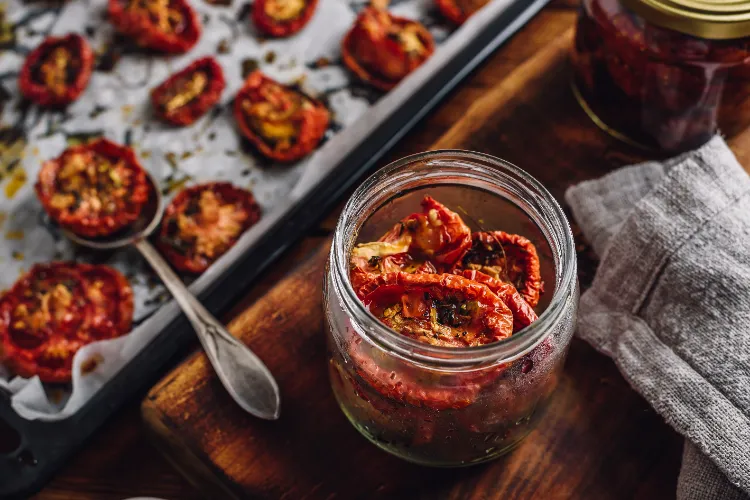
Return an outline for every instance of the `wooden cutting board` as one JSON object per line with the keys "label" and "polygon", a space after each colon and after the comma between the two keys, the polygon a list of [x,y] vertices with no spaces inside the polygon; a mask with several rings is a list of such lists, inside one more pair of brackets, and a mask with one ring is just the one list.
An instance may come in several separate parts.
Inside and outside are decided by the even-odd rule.
{"label": "wooden cutting board", "polygon": [[[231,332],[249,344],[276,376],[282,392],[282,415],[278,422],[265,422],[248,416],[230,400],[200,352],[182,364],[153,388],[142,404],[144,419],[166,456],[210,498],[390,498],[406,496],[424,498],[596,498],[674,498],[682,441],[624,381],[612,362],[574,338],[563,376],[542,424],[512,453],[492,463],[465,469],[437,470],[408,464],[375,448],[356,432],[336,405],[328,383],[320,292],[329,239],[320,237],[320,249],[228,325]],[[519,165],[541,180],[560,201],[567,186],[643,157],[642,153],[628,149],[599,131],[583,113],[570,92],[566,57],[572,33],[557,38],[478,99],[433,148],[460,148],[488,152]],[[587,246],[579,244],[582,285],[589,282],[595,266]],[[743,161],[750,142],[746,136],[734,142],[735,150]]]}

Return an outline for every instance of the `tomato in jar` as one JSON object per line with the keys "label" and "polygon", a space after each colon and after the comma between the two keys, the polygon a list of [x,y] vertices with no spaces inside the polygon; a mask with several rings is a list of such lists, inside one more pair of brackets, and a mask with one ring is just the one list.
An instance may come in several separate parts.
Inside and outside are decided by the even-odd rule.
{"label": "tomato in jar", "polygon": [[730,137],[750,125],[747,85],[750,80],[750,30],[742,27],[750,17],[734,10],[740,5],[714,6],[705,3],[699,13],[683,0],[675,1],[666,15],[663,11],[667,3],[657,0],[649,4],[640,0],[584,0],[577,24],[572,55],[576,96],[584,109],[601,128],[618,138],[641,147],[675,153],[690,150],[706,142],[717,132]]}
{"label": "tomato in jar", "polygon": [[373,280],[377,275],[397,271],[422,274],[435,274],[454,265],[471,245],[471,231],[458,214],[450,210],[430,196],[426,196],[421,202],[422,212],[413,213],[400,221],[376,242],[360,243],[353,249],[350,261],[352,266],[351,279],[353,285],[361,299],[376,286]]}
{"label": "tomato in jar", "polygon": [[463,24],[466,20],[489,2],[489,0],[434,0],[441,14],[453,23],[457,25]]}
{"label": "tomato in jar", "polygon": [[[440,374],[425,374],[415,370],[396,370],[387,368],[387,359],[377,359],[377,352],[357,343],[351,343],[348,351],[357,374],[365,384],[360,385],[356,380],[350,379],[349,383],[353,384],[360,397],[364,397],[381,412],[394,416],[396,412],[405,413],[411,418],[425,418],[415,408],[435,410],[463,409],[474,403],[482,390],[505,370],[505,366],[495,367],[492,371],[479,374],[452,375]],[[375,391],[373,397],[366,396],[369,390]],[[409,405],[403,409],[399,404]],[[445,379],[442,385],[440,379]]]}
{"label": "tomato in jar", "polygon": [[532,308],[537,306],[543,289],[539,258],[535,247],[531,241],[524,237],[516,234],[510,234],[503,231],[489,231],[473,233],[471,247],[463,256],[458,266],[462,269],[480,271],[484,274],[501,281],[511,283],[524,299]]}
{"label": "tomato in jar", "polygon": [[494,278],[479,271],[473,270],[465,270],[460,274],[468,279],[485,285],[506,304],[512,313],[514,326],[513,329],[514,333],[528,326],[539,318],[530,303],[526,301],[513,284]]}
{"label": "tomato in jar", "polygon": [[457,275],[392,273],[379,276],[377,287],[364,298],[363,302],[380,321],[399,333],[429,344],[450,347],[464,347],[480,345],[501,340],[510,336],[513,331],[513,314],[506,304],[485,285]]}

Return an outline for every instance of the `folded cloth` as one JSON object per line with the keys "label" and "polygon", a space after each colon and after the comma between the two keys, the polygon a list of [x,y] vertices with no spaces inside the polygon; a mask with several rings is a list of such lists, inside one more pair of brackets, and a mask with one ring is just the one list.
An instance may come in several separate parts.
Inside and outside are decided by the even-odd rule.
{"label": "folded cloth", "polygon": [[567,190],[566,199],[579,226],[601,260],[592,287],[581,296],[578,335],[612,358],[625,378],[686,440],[677,492],[678,499],[750,499],[750,179],[720,136],[699,149],[664,163],[650,162],[620,169],[600,179],[579,184]]}

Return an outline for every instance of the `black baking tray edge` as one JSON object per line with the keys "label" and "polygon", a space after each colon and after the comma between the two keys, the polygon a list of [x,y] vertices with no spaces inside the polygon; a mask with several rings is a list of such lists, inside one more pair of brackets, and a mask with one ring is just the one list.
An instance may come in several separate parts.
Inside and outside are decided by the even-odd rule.
{"label": "black baking tray edge", "polygon": [[[230,267],[209,287],[201,293],[201,299],[208,309],[217,314],[227,309],[260,273],[335,207],[343,195],[369,171],[397,141],[401,138],[465,77],[542,8],[549,0],[516,0],[492,22],[483,27],[468,45],[440,70],[429,78],[414,95],[373,131],[370,136],[349,153],[301,203],[261,238],[254,247]],[[0,456],[0,498],[27,498],[41,488],[75,451],[81,448],[88,438],[120,407],[158,380],[178,354],[185,351],[194,334],[184,315],[179,315],[117,374],[96,393],[88,403],[70,418],[56,422],[28,421],[18,416],[11,407],[7,396],[0,393],[0,418],[21,434],[21,444],[15,451]]]}

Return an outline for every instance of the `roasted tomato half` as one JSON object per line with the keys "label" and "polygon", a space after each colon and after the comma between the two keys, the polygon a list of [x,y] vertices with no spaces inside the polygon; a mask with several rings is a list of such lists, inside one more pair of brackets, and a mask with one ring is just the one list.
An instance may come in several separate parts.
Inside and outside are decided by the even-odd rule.
{"label": "roasted tomato half", "polygon": [[148,199],[150,189],[146,174],[131,148],[118,145],[104,138],[88,144],[68,148],[56,159],[45,162],[42,167],[35,187],[38,197],[49,216],[61,226],[80,236],[97,237],[111,235],[136,221]]}
{"label": "roasted tomato half", "polygon": [[378,277],[378,287],[364,298],[363,302],[378,319],[392,329],[404,335],[429,344],[450,347],[463,347],[480,345],[504,339],[513,334],[513,315],[507,305],[485,285],[454,275],[392,273]]}
{"label": "roasted tomato half", "polygon": [[354,249],[351,260],[350,280],[357,295],[361,300],[378,286],[377,277],[383,274],[397,272],[403,272],[412,274],[438,274],[437,268],[430,262],[416,259],[407,253],[402,253],[380,256],[376,254],[370,256],[371,244],[363,244]]}
{"label": "roasted tomato half", "polygon": [[159,249],[177,270],[193,273],[200,273],[235,244],[243,232],[260,219],[260,209],[251,192],[233,186],[229,183],[217,182],[191,187],[180,192],[166,208],[157,243]]}
{"label": "roasted tomato half", "polygon": [[125,277],[115,270],[106,266],[61,262],[36,265],[0,298],[0,360],[18,375],[28,378],[38,375],[43,382],[70,382],[73,357],[80,348],[91,342],[120,336],[130,332],[133,312],[133,296],[131,288]]}
{"label": "roasted tomato half", "polygon": [[[402,366],[390,366],[388,358],[379,355],[378,351],[366,347],[363,342],[352,342],[349,346],[349,354],[356,372],[368,386],[388,400],[417,407],[423,407],[437,410],[465,408],[473,403],[483,388],[501,373],[505,366],[478,375],[464,374],[439,374],[421,370],[409,370]],[[384,413],[392,414],[400,411],[397,406],[389,405],[387,401],[380,401],[377,396],[369,397],[366,390],[352,379],[357,394]]]}
{"label": "roasted tomato half", "polygon": [[63,37],[48,37],[35,49],[28,55],[22,67],[19,79],[19,88],[24,97],[41,106],[56,107],[64,106],[76,100],[83,92],[88,84],[93,69],[93,52],[85,39],[78,34],[70,34]]}
{"label": "roasted tomato half", "polygon": [[252,19],[257,29],[267,35],[275,37],[283,37],[291,35],[301,30],[309,21],[313,15],[317,5],[317,0],[258,0],[253,4]]}
{"label": "roasted tomato half", "polygon": [[487,4],[490,0],[435,0],[436,4],[442,15],[452,22],[457,25],[461,25],[472,15]]}
{"label": "roasted tomato half", "polygon": [[471,231],[458,214],[450,210],[445,206],[429,196],[425,196],[421,203],[423,211],[409,216],[398,223],[380,239],[380,244],[387,244],[389,248],[407,248],[409,253],[416,255],[421,255],[438,266],[449,267],[456,263],[471,246]]}
{"label": "roasted tomato half", "polygon": [[458,215],[427,195],[422,202],[423,212],[411,214],[398,223],[377,241],[359,244],[353,250],[350,259],[351,268],[350,279],[357,295],[362,299],[377,286],[376,276],[388,273],[399,272],[422,274],[435,274],[454,265],[471,245],[471,232]]}
{"label": "roasted tomato half", "polygon": [[342,42],[342,55],[344,64],[362,80],[382,90],[390,90],[402,79],[421,64],[434,52],[435,44],[431,34],[423,25],[415,21],[391,15],[386,10],[368,6],[360,14]]}
{"label": "roasted tomato half", "polygon": [[468,279],[485,285],[505,303],[512,312],[514,325],[513,329],[514,333],[526,327],[538,319],[538,317],[533,309],[512,284],[494,278],[479,271],[471,270],[464,270],[462,276]]}
{"label": "roasted tomato half", "polygon": [[473,233],[471,249],[463,256],[460,265],[463,269],[479,271],[496,279],[510,283],[515,287],[527,303],[532,307],[536,307],[543,291],[543,283],[541,278],[540,263],[535,246],[525,237],[500,231]]}
{"label": "roasted tomato half", "polygon": [[218,102],[225,87],[225,81],[222,69],[213,57],[205,57],[194,62],[187,67],[171,76],[151,91],[152,104],[157,115],[165,121],[178,126],[182,126],[192,124]]}
{"label": "roasted tomato half", "polygon": [[329,113],[323,104],[299,91],[288,86],[284,86],[265,76],[258,70],[248,76],[243,87],[236,96],[234,106],[234,114],[243,135],[265,156],[270,159],[283,162],[290,162],[298,160],[311,153],[320,142],[329,124]]}
{"label": "roasted tomato half", "polygon": [[201,33],[201,25],[195,12],[186,0],[108,0],[108,12],[110,20],[118,31],[130,37],[140,46],[161,52],[172,53],[184,53],[191,49],[199,40]]}

